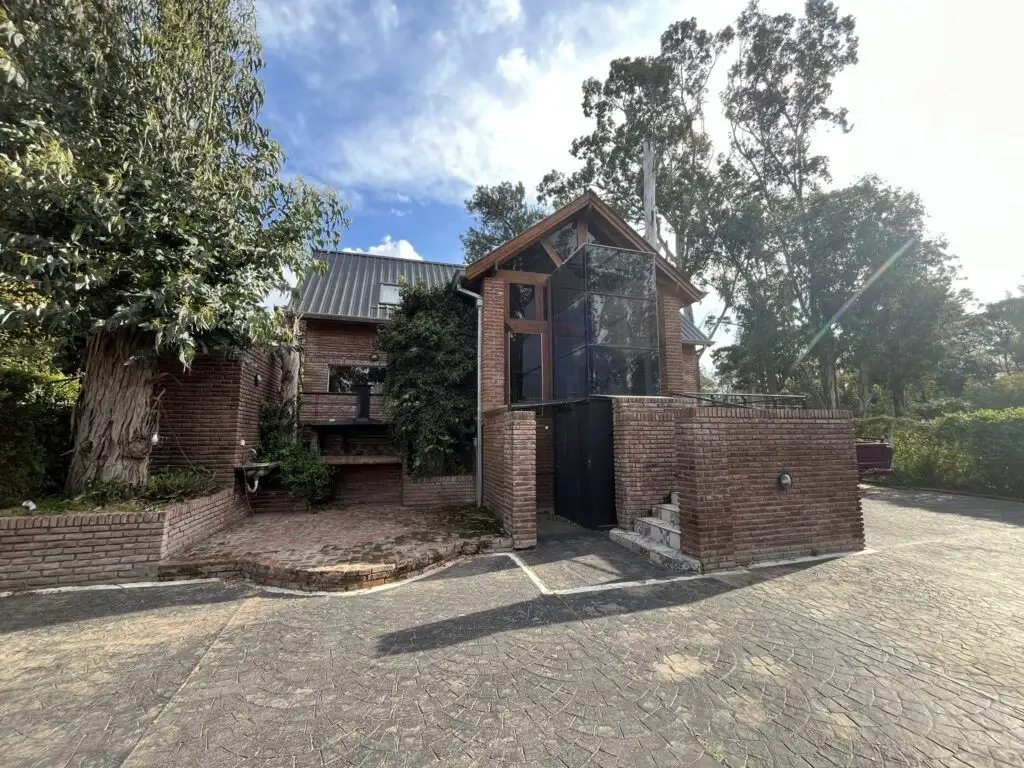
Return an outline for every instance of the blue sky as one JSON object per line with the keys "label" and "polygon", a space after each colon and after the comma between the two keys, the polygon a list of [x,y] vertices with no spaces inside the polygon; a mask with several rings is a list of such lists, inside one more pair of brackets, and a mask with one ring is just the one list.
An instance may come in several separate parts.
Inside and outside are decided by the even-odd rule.
{"label": "blue sky", "polygon": [[[532,192],[543,173],[553,168],[572,170],[569,141],[589,128],[580,111],[580,85],[585,76],[603,76],[612,57],[656,52],[659,34],[673,21],[693,15],[711,29],[733,21],[746,0],[258,0],[259,24],[265,48],[267,97],[263,118],[288,153],[287,171],[337,188],[350,205],[351,226],[343,247],[444,261],[462,261],[458,235],[470,224],[461,204],[476,184],[521,179]],[[839,0],[840,9],[857,15],[862,62],[836,83],[837,101],[849,107],[855,128],[850,135],[823,134],[820,147],[831,155],[836,183],[846,183],[869,171],[920,193],[932,215],[932,230],[946,235],[963,262],[967,285],[982,299],[993,300],[1022,281],[1024,265],[1017,233],[1024,209],[1019,181],[1024,177],[1024,145],[1018,140],[1023,108],[1018,97],[1017,31],[1024,22],[1024,5],[993,0]],[[766,10],[800,10],[797,0],[762,0]],[[712,113],[709,130],[721,133],[722,121]],[[721,86],[712,82],[712,98]]]}

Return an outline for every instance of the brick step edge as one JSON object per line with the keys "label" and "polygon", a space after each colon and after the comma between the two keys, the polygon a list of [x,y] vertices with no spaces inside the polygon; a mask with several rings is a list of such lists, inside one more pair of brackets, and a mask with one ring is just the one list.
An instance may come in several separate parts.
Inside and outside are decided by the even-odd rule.
{"label": "brick step edge", "polygon": [[631,532],[618,528],[614,528],[609,532],[609,536],[612,541],[634,552],[642,555],[652,562],[685,573],[701,573],[701,565],[700,561],[677,550],[655,543],[635,532]]}
{"label": "brick step edge", "polygon": [[181,581],[203,578],[239,578],[258,585],[285,588],[301,591],[351,591],[404,580],[421,574],[445,563],[463,556],[489,552],[513,552],[512,540],[507,537],[493,537],[454,543],[432,551],[415,559],[395,564],[385,563],[367,564],[365,568],[342,571],[322,570],[330,566],[309,567],[273,565],[244,559],[220,558],[208,558],[192,561],[182,558],[161,562],[158,567],[158,581]]}

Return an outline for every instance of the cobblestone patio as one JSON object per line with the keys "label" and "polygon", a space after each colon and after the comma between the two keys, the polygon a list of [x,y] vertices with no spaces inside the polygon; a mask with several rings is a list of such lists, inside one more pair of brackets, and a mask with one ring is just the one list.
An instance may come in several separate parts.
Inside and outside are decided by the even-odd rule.
{"label": "cobblestone patio", "polygon": [[324,507],[316,513],[258,513],[226,531],[217,534],[195,547],[160,563],[160,580],[241,576],[259,584],[308,590],[343,590],[373,586],[415,575],[432,566],[460,555],[510,547],[511,541],[505,540],[499,523],[489,514],[473,508],[450,508],[430,510],[392,505],[372,504]]}
{"label": "cobblestone patio", "polygon": [[574,585],[591,570],[601,591],[545,595],[509,557],[482,557],[388,592],[288,598],[241,584],[184,584],[158,588],[16,596],[0,600],[0,753],[4,766],[318,767],[323,766],[803,766],[1020,766],[1024,758],[1024,505],[925,493],[867,490],[864,504],[870,553],[834,560],[752,570],[640,587],[617,588],[606,580],[609,563],[583,553],[577,536],[560,566],[551,547],[534,572]]}

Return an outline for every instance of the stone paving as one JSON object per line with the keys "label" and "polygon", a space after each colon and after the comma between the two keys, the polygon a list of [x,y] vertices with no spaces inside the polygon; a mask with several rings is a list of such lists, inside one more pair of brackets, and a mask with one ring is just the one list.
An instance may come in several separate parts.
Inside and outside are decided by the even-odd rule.
{"label": "stone paving", "polygon": [[372,586],[414,575],[431,566],[467,553],[510,547],[497,520],[488,513],[469,507],[423,509],[383,504],[325,506],[316,513],[258,513],[195,546],[162,562],[159,569],[161,581],[216,576],[221,577],[242,576],[259,584],[310,590],[340,590]]}
{"label": "stone paving", "polygon": [[[160,588],[15,596],[0,600],[0,762],[6,766],[706,766],[1020,766],[1024,758],[1024,505],[934,494],[867,489],[864,502],[870,553],[841,559],[759,569],[640,587],[616,588],[607,572],[594,577],[604,591],[546,595],[506,556],[481,557],[390,591],[322,597],[284,597],[243,585],[189,584]],[[559,565],[554,548],[536,563],[538,573],[578,585],[588,570],[617,570],[612,560],[586,560],[578,541],[565,549],[566,562],[583,557],[584,566]]]}

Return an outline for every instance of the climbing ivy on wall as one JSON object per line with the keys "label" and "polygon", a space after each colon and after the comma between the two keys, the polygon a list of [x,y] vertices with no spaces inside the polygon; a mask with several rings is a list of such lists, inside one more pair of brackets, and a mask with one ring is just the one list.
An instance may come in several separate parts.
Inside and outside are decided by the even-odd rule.
{"label": "climbing ivy on wall", "polygon": [[377,345],[388,356],[383,398],[384,408],[394,423],[394,436],[412,477],[466,472],[475,429],[476,390],[476,308],[451,286],[428,289],[421,285],[405,285],[401,291],[401,300],[389,323],[379,331]]}

